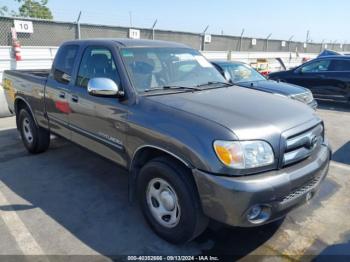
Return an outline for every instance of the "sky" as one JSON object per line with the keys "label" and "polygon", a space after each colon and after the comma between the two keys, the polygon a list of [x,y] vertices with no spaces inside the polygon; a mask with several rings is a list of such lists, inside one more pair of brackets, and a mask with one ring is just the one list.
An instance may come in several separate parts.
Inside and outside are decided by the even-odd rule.
{"label": "sky", "polygon": [[[53,13],[54,19],[61,21],[74,21],[82,10],[81,22],[124,26],[145,27],[149,29],[157,18],[156,28],[201,33],[209,24],[208,33],[213,34],[240,35],[244,27],[244,36],[260,38],[265,38],[271,33],[271,39],[288,39],[293,35],[293,40],[302,41],[306,40],[307,31],[309,30],[309,39],[314,42],[334,42],[341,43],[350,42],[350,31],[349,20],[350,0],[265,0],[219,0],[215,1],[209,0],[175,0],[169,1],[163,0],[101,0],[97,1],[85,0],[49,0],[48,5]],[[18,5],[15,0],[1,0],[1,5],[6,5],[10,8],[17,9]]]}

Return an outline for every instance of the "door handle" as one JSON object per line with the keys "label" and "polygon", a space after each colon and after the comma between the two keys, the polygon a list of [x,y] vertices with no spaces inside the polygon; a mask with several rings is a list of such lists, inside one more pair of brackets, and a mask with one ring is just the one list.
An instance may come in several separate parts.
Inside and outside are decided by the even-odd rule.
{"label": "door handle", "polygon": [[76,103],[80,100],[79,99],[77,95],[72,95],[71,100]]}
{"label": "door handle", "polygon": [[60,92],[59,94],[59,98],[65,99],[66,95],[65,97],[65,92]]}

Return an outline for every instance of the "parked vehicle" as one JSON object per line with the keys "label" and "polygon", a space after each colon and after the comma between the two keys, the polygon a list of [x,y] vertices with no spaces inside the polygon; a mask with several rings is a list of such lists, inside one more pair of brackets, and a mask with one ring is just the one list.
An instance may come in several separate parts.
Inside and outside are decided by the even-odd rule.
{"label": "parked vehicle", "polygon": [[170,242],[179,243],[193,239],[205,229],[210,218],[229,225],[248,227],[262,225],[276,220],[286,215],[289,211],[312,197],[327,174],[331,152],[324,134],[324,123],[309,107],[289,99],[228,84],[220,74],[199,52],[184,45],[170,42],[124,39],[106,40],[69,41],[60,47],[50,72],[33,70],[20,71],[10,70],[4,72],[4,84],[10,109],[16,113],[17,126],[26,149],[32,153],[41,153],[49,148],[50,134],[59,135],[115,162],[129,171],[130,200],[137,194],[145,217],[155,232]]}
{"label": "parked vehicle", "polygon": [[254,63],[251,63],[251,66],[255,69],[262,75],[266,76],[267,75],[272,72],[271,71],[269,65],[269,63],[267,59],[256,59],[258,60]]}
{"label": "parked vehicle", "polygon": [[310,89],[316,99],[324,99],[342,102],[350,102],[350,57],[342,55],[333,55],[331,56],[321,56],[293,69],[269,74],[269,79],[281,81],[305,87]]}
{"label": "parked vehicle", "polygon": [[335,56],[342,55],[341,53],[331,50],[326,49],[322,51],[318,56],[318,58],[328,56],[333,56],[333,55]]}
{"label": "parked vehicle", "polygon": [[308,89],[298,86],[290,84],[269,80],[267,79],[254,69],[248,65],[244,63],[235,61],[223,61],[213,60],[212,63],[227,80],[236,85],[239,86],[253,89],[274,94],[285,96],[304,103],[315,109],[317,108],[317,103],[312,94]]}

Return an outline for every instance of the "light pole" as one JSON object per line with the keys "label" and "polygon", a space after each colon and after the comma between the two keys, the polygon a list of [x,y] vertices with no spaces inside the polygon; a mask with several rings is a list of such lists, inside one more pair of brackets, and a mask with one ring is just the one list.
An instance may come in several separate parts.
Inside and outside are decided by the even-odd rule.
{"label": "light pole", "polygon": [[208,24],[202,33],[202,39],[201,43],[202,41],[201,47],[201,51],[204,51],[205,49],[205,34],[207,31],[209,27],[209,26]]}
{"label": "light pole", "polygon": [[154,24],[152,26],[152,40],[156,39],[155,38],[155,27],[157,23],[157,18],[154,22]]}
{"label": "light pole", "polygon": [[240,36],[240,40],[239,51],[241,51],[242,47],[242,43],[243,35],[245,31],[245,29],[243,28]]}
{"label": "light pole", "polygon": [[271,33],[267,36],[266,41],[266,53],[268,50],[268,42],[272,35],[272,33]]}

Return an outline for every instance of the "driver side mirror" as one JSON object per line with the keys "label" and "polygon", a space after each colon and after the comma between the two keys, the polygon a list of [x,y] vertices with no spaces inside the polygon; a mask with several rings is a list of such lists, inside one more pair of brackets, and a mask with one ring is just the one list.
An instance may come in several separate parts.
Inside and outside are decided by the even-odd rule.
{"label": "driver side mirror", "polygon": [[108,78],[97,77],[89,80],[87,87],[87,90],[90,95],[95,96],[105,96],[110,97],[108,96],[120,97],[124,95],[124,92],[120,90],[117,84],[112,80]]}

